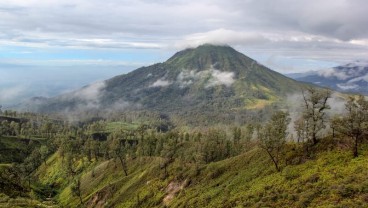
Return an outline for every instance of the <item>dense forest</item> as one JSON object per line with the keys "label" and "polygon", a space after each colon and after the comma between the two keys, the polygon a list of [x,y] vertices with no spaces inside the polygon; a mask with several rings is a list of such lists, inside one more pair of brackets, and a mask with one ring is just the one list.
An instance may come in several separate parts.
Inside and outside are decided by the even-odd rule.
{"label": "dense forest", "polygon": [[368,202],[368,162],[368,100],[360,95],[346,97],[344,113],[330,113],[328,102],[331,96],[331,91],[309,88],[303,91],[301,110],[295,118],[291,119],[290,113],[285,109],[271,109],[249,113],[248,119],[241,123],[233,121],[229,124],[210,125],[208,121],[201,125],[182,125],[181,120],[159,113],[146,111],[116,112],[108,115],[97,112],[84,112],[83,118],[77,115],[71,116],[52,114],[41,114],[3,110],[0,117],[0,207],[272,207],[276,206],[283,207],[364,207]]}

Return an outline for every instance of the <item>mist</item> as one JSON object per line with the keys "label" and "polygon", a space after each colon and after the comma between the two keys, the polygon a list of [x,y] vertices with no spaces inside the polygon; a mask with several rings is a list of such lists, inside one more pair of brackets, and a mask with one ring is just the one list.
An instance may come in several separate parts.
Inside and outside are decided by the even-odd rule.
{"label": "mist", "polygon": [[[287,99],[288,113],[289,111],[290,122],[288,126],[288,133],[294,137],[292,138],[296,138],[296,134],[294,126],[295,126],[295,121],[296,121],[300,118],[301,118],[304,107],[304,102],[303,95],[300,93],[294,93],[296,94],[291,94],[287,96],[286,101]],[[331,108],[326,110],[326,123],[328,124],[330,120],[334,115],[344,114],[346,112],[345,107],[346,100],[342,94],[334,91],[329,99],[328,98],[327,105]],[[325,134],[330,131],[330,129],[329,125],[327,125],[325,129],[321,132],[321,134]]]}
{"label": "mist", "polygon": [[33,97],[52,97],[73,91],[86,85],[97,81],[101,81],[130,71],[130,67],[118,66],[38,66],[23,66],[19,65],[3,67],[0,64],[0,104],[6,106],[12,107],[11,106],[25,101]]}

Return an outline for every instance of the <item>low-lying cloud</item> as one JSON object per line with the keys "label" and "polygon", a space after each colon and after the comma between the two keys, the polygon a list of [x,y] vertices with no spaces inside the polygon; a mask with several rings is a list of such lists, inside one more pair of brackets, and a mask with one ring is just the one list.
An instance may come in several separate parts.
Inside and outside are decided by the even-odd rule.
{"label": "low-lying cloud", "polygon": [[355,89],[359,87],[359,85],[346,83],[342,83],[344,84],[337,84],[337,87],[340,88],[340,89],[345,91],[346,89],[346,91]]}
{"label": "low-lying cloud", "polygon": [[19,85],[17,86],[12,86],[8,87],[2,86],[0,89],[0,105],[4,104],[8,104],[13,102],[19,100],[19,97],[23,97],[25,92],[27,88],[25,86]]}
{"label": "low-lying cloud", "polygon": [[226,71],[222,71],[215,69],[212,66],[210,69],[202,71],[190,70],[185,70],[180,73],[177,77],[176,79],[176,83],[178,83],[181,88],[187,87],[191,85],[195,82],[199,80],[207,79],[205,86],[207,88],[219,85],[225,85],[226,87],[230,87],[235,81],[234,76],[235,78],[235,76],[234,72]]}
{"label": "low-lying cloud", "polygon": [[[168,80],[165,76],[158,79],[149,86],[149,88],[154,87],[166,87],[173,84],[177,84],[181,88],[185,88],[201,80],[205,80],[205,88],[213,87],[214,86],[223,85],[229,88],[235,81],[235,76],[234,72],[217,70],[212,67],[208,69],[201,71],[184,69],[180,72],[174,80]],[[151,77],[152,75],[150,74],[146,77]]]}
{"label": "low-lying cloud", "polygon": [[94,101],[99,100],[100,96],[102,95],[102,91],[103,91],[106,85],[105,82],[97,82],[92,84],[82,88],[82,89],[73,93],[73,96],[87,101]]}
{"label": "low-lying cloud", "polygon": [[75,113],[81,112],[93,109],[99,109],[100,107],[101,97],[103,96],[106,83],[102,81],[103,82],[96,82],[87,86],[83,87],[82,89],[64,94],[59,97],[54,97],[57,99],[61,99],[62,101],[66,101],[77,100],[77,104],[76,106],[72,106],[72,109],[66,109],[65,112],[66,113],[74,112]]}
{"label": "low-lying cloud", "polygon": [[219,85],[224,85],[228,87],[232,85],[234,82],[235,81],[234,78],[235,75],[234,72],[219,71],[219,70],[214,69],[210,69],[211,77],[207,86],[208,87]]}
{"label": "low-lying cloud", "polygon": [[149,86],[150,87],[164,87],[168,86],[173,82],[170,82],[170,81],[163,78],[156,80],[154,83]]}
{"label": "low-lying cloud", "polygon": [[[293,139],[294,138],[296,137],[295,126],[295,121],[296,121],[301,118],[303,114],[302,113],[304,109],[304,99],[302,93],[300,92],[301,93],[297,93],[289,95],[288,95],[286,100],[288,105],[288,110],[290,117],[291,120],[288,127],[288,132],[293,135]],[[341,94],[334,92],[328,100],[327,104],[330,106],[330,109],[326,109],[327,120],[337,114],[342,114],[346,112],[345,106],[346,102],[346,101],[341,95]],[[325,130],[326,131],[330,131],[329,127],[328,126]]]}
{"label": "low-lying cloud", "polygon": [[354,62],[344,65],[338,67],[323,69],[318,72],[319,75],[326,78],[335,78],[339,80],[349,80],[348,83],[352,83],[363,80],[364,81],[368,81],[368,63],[365,61],[354,61]]}
{"label": "low-lying cloud", "polygon": [[334,77],[340,80],[346,80],[352,77],[352,75],[346,74],[348,73],[344,71],[340,71],[334,68],[332,68],[328,69],[322,70],[318,72],[319,75],[325,77],[325,78],[329,78]]}

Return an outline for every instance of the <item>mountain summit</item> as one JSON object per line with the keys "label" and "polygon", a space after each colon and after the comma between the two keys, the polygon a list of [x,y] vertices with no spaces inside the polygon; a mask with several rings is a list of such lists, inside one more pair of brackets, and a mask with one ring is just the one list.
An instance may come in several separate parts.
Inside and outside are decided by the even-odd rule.
{"label": "mountain summit", "polygon": [[196,48],[188,49],[178,52],[164,63],[160,63],[145,67],[139,68],[127,74],[114,77],[103,82],[92,84],[74,92],[50,99],[42,107],[43,111],[77,110],[81,108],[120,109],[126,109],[137,108],[175,114],[189,112],[235,112],[239,110],[261,108],[267,105],[281,101],[287,94],[299,90],[304,85],[271,70],[228,46],[218,46],[206,44]]}
{"label": "mountain summit", "polygon": [[182,69],[186,68],[189,69],[206,70],[214,65],[218,68],[223,69],[234,70],[234,65],[230,65],[235,63],[244,68],[248,63],[254,61],[249,58],[238,52],[229,46],[219,46],[207,44],[198,47],[184,50],[177,53],[164,63],[174,66],[178,69]]}

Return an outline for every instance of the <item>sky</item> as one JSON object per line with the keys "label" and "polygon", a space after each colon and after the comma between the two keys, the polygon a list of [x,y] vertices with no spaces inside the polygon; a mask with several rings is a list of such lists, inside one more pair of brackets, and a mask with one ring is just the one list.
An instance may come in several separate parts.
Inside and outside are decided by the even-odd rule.
{"label": "sky", "polygon": [[92,82],[103,80],[118,74],[126,73],[138,67],[164,61],[177,51],[206,43],[230,45],[239,51],[276,71],[283,73],[291,73],[322,69],[357,60],[366,60],[368,53],[368,2],[364,0],[236,0],[229,1],[221,0],[198,0],[194,1],[176,0],[103,0],[0,0],[0,104],[14,103],[24,98],[32,96],[51,96],[72,90]]}

